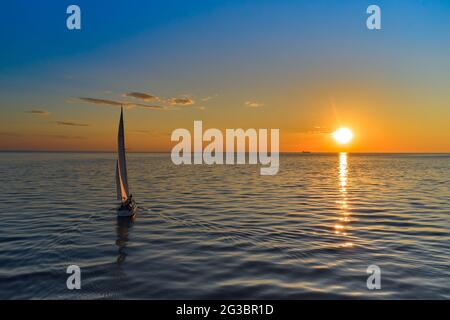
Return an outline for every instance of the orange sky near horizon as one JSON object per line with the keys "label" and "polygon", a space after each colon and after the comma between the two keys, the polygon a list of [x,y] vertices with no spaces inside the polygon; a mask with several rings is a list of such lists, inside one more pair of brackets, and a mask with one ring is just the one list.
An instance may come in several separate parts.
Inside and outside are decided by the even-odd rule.
{"label": "orange sky near horizon", "polygon": [[[346,121],[338,121],[331,116],[316,126],[309,128],[302,126],[296,131],[288,121],[285,127],[267,126],[267,120],[261,119],[256,121],[255,116],[246,121],[231,121],[231,126],[225,126],[212,117],[207,121],[200,115],[206,111],[196,111],[197,115],[189,114],[190,110],[184,110],[180,113],[185,113],[184,119],[180,119],[178,114],[176,121],[158,120],[155,126],[153,121],[140,116],[141,111],[125,110],[126,147],[129,152],[169,152],[176,143],[169,140],[172,130],[179,128],[187,128],[193,136],[193,120],[203,120],[203,131],[217,126],[225,135],[225,129],[247,128],[280,128],[280,152],[299,152],[303,151],[322,152],[450,152],[450,130],[443,119],[435,119],[433,128],[428,129],[419,121],[407,121],[401,126],[389,119],[377,119],[369,116],[365,117],[358,115],[344,117]],[[119,109],[114,108],[110,110],[104,109],[105,117],[98,124],[91,121],[88,126],[68,125],[58,125],[53,122],[52,115],[41,116],[19,115],[25,118],[2,126],[8,130],[0,132],[0,150],[35,150],[58,151],[115,151],[117,140],[117,128],[119,116]],[[332,137],[331,132],[342,126],[350,128],[354,135],[352,141],[346,145],[338,144]],[[77,117],[82,125],[85,117]]]}
{"label": "orange sky near horizon", "polygon": [[[448,120],[450,116],[450,108],[436,106],[431,113],[429,109],[420,107],[421,101],[411,94],[407,100],[401,95],[394,96],[386,94],[371,98],[371,88],[355,88],[354,92],[342,89],[341,95],[334,93],[333,98],[324,99],[328,92],[319,88],[311,88],[298,105],[292,97],[295,93],[295,87],[291,91],[285,90],[286,96],[277,96],[271,101],[266,97],[263,105],[253,108],[227,97],[218,96],[201,104],[203,108],[196,108],[197,101],[193,106],[182,106],[166,110],[144,110],[132,107],[125,109],[124,113],[127,149],[131,152],[142,152],[169,151],[176,143],[170,141],[170,133],[177,128],[187,128],[193,135],[193,124],[195,120],[203,120],[203,130],[216,127],[224,132],[226,128],[234,129],[239,128],[276,128],[280,129],[280,152],[337,152],[341,151],[358,152],[450,152],[450,128]],[[117,131],[120,109],[116,106],[94,106],[82,103],[70,102],[52,109],[46,114],[33,114],[25,112],[31,108],[11,111],[1,110],[0,150],[43,150],[66,151],[114,151],[116,147]],[[353,140],[346,146],[340,145],[332,139],[331,132],[342,126],[350,128],[354,134]],[[442,104],[440,100],[424,102],[436,105]],[[383,92],[380,87],[377,92]],[[304,105],[311,105],[310,109]]]}
{"label": "orange sky near horizon", "polygon": [[[330,95],[330,92],[319,87],[310,87],[299,103],[293,98],[297,89],[294,85],[289,91],[286,87],[282,96],[278,95],[271,100],[267,95],[259,107],[248,107],[245,103],[234,100],[226,96],[216,96],[205,102],[194,96],[192,106],[180,106],[170,107],[164,110],[144,110],[134,107],[125,108],[124,113],[127,148],[129,152],[168,152],[177,143],[169,141],[171,132],[178,128],[187,128],[193,135],[193,124],[195,120],[203,120],[203,130],[210,128],[217,128],[224,132],[228,128],[232,129],[241,128],[276,128],[280,129],[280,152],[299,152],[303,151],[320,152],[450,152],[450,110],[437,96],[425,102],[423,97],[413,95],[405,96],[379,87],[373,88],[353,85],[353,91],[347,90],[340,84],[333,93],[332,98],[322,98]],[[45,114],[28,113],[30,108],[16,109],[12,111],[1,109],[0,150],[97,151],[115,151],[120,110],[117,106],[100,106],[70,101],[62,105],[45,109],[49,112]],[[353,130],[354,138],[348,145],[340,145],[331,137],[331,133],[342,125]],[[434,106],[433,110],[421,107],[423,102]],[[373,90],[384,93],[374,97],[370,94]],[[116,94],[114,98],[118,99],[122,95]]]}

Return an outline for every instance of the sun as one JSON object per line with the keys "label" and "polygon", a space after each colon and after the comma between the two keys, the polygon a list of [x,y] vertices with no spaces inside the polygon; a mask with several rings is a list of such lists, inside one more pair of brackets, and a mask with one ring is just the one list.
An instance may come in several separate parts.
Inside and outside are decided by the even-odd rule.
{"label": "sun", "polygon": [[332,135],[336,142],[337,142],[340,144],[347,144],[352,140],[353,136],[353,134],[351,130],[345,127],[341,127],[332,133]]}

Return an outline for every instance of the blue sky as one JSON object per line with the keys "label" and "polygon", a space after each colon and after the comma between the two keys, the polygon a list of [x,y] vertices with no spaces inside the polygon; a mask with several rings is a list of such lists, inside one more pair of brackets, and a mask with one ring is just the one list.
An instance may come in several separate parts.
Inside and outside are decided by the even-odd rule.
{"label": "blue sky", "polygon": [[[103,0],[89,1],[42,1],[36,2],[19,0],[2,3],[1,18],[1,40],[5,46],[1,53],[1,68],[10,67],[27,63],[40,62],[59,57],[87,53],[106,45],[120,42],[145,33],[151,33],[160,42],[166,31],[184,32],[188,38],[207,39],[211,37],[224,41],[220,47],[224,48],[249,36],[256,43],[277,39],[277,43],[296,42],[300,40],[297,36],[307,34],[311,38],[324,31],[340,38],[362,36],[364,30],[351,27],[365,24],[364,11],[368,4],[375,3],[383,8],[383,26],[389,29],[394,39],[413,38],[418,46],[424,40],[444,40],[449,28],[448,12],[450,5],[449,1],[363,1],[359,0],[325,1],[200,1],[110,1]],[[83,32],[69,32],[65,27],[65,8],[72,3],[81,6]],[[433,28],[433,34],[428,32]],[[207,23],[210,27],[204,28]]]}

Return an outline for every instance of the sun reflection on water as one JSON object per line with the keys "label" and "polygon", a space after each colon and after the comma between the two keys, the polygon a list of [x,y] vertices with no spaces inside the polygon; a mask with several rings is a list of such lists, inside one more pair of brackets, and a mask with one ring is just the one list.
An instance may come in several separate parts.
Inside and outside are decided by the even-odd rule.
{"label": "sun reflection on water", "polygon": [[[339,155],[339,177],[338,179],[339,183],[339,187],[340,199],[336,201],[341,211],[340,215],[341,215],[338,219],[339,222],[334,225],[335,234],[340,236],[347,237],[348,235],[347,231],[348,225],[351,221],[350,216],[348,205],[348,197],[347,193],[348,183],[348,156],[346,152],[341,152]],[[342,246],[345,247],[352,247],[354,244],[346,239]]]}

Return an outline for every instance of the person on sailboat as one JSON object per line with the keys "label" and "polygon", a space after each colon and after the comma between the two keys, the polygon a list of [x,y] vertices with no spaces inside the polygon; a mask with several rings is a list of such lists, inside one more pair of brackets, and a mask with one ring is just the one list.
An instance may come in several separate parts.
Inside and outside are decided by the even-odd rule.
{"label": "person on sailboat", "polygon": [[125,200],[124,207],[130,208],[131,210],[132,204],[132,194],[130,194],[130,195],[126,201]]}

